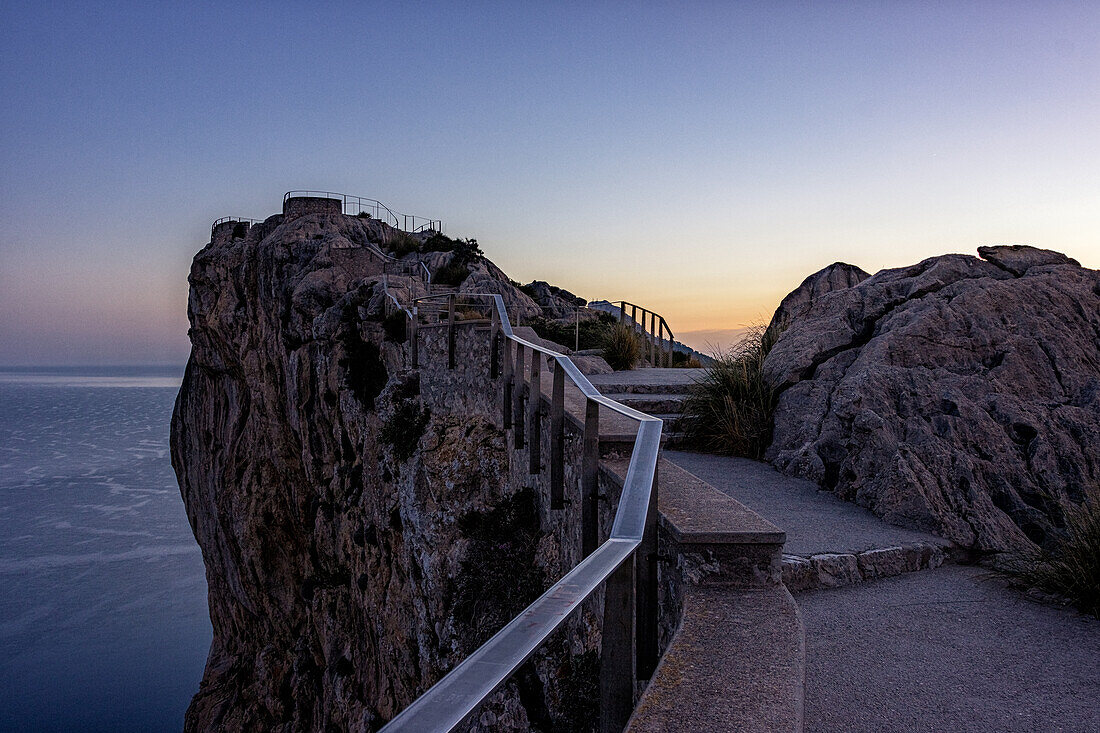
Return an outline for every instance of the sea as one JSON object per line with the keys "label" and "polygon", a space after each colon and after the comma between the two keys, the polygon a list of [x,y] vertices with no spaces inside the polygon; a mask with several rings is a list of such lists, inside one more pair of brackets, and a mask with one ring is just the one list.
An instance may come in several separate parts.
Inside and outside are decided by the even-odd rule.
{"label": "sea", "polygon": [[0,731],[180,731],[189,699],[198,689],[211,639],[203,560],[190,528],[169,456],[169,419],[184,370],[179,368],[98,367],[33,369],[0,368]]}

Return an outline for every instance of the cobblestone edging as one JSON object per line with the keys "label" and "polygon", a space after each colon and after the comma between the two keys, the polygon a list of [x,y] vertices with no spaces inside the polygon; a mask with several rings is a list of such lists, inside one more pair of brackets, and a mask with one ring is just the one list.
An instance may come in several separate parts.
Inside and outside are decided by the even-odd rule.
{"label": "cobblestone edging", "polygon": [[944,547],[922,542],[869,550],[857,553],[822,553],[804,557],[793,555],[784,555],[782,561],[782,574],[784,583],[791,592],[827,588],[833,588],[925,569],[933,569],[950,560],[950,556]]}

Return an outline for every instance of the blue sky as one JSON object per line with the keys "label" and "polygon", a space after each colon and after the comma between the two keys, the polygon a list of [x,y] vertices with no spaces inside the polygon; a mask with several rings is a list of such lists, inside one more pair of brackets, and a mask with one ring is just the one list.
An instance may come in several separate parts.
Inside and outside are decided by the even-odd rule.
{"label": "blue sky", "polygon": [[452,235],[476,237],[488,255],[517,280],[545,279],[590,298],[623,298],[654,307],[677,332],[731,329],[767,318],[781,297],[812,271],[839,259],[873,270],[994,243],[1029,243],[1066,252],[1091,267],[1100,267],[1100,3],[642,3],[422,3],[72,4],[8,2],[0,11],[0,343],[0,364],[181,363],[186,357],[186,276],[191,256],[207,242],[210,221],[226,214],[262,218],[278,211],[284,190],[318,188],[378,198],[394,209],[443,219]]}

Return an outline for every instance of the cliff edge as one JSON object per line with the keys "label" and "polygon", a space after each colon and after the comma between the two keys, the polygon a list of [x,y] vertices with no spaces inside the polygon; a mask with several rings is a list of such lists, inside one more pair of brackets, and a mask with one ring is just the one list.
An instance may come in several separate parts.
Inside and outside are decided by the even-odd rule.
{"label": "cliff edge", "polygon": [[[543,591],[548,576],[559,571],[556,538],[542,531],[532,493],[510,486],[503,434],[476,404],[450,410],[448,393],[433,402],[420,395],[419,373],[408,369],[402,333],[384,324],[381,248],[399,255],[413,237],[374,220],[329,212],[293,217],[275,216],[256,226],[216,226],[211,242],[195,256],[190,276],[189,314],[193,349],[172,418],[171,453],[187,512],[206,565],[213,639],[203,681],[186,714],[186,730],[376,730]],[[564,640],[549,652],[561,673],[546,674],[549,663],[518,676],[484,708],[499,730],[525,730],[535,718],[572,725],[556,702],[575,676],[589,674],[592,640]],[[501,292],[518,313],[538,314],[541,309],[486,259],[465,253],[459,286]],[[458,257],[435,241],[431,258],[445,268]]]}

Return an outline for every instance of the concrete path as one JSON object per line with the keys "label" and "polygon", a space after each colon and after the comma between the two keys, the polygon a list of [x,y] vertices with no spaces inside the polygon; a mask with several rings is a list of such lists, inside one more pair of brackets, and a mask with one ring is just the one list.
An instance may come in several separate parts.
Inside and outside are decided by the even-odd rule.
{"label": "concrete path", "polygon": [[[948,566],[796,595],[806,634],[805,728],[806,732],[955,731],[1100,731],[1100,623],[1069,610],[1034,604],[994,579],[981,567]],[[851,553],[879,547],[917,542],[947,543],[929,535],[886,524],[867,510],[836,498],[810,482],[782,476],[768,465],[750,460],[667,450],[663,457],[741,502],[787,532],[786,553],[808,556],[820,552]]]}
{"label": "concrete path", "polygon": [[746,459],[687,452],[665,450],[664,457],[750,508],[788,533],[785,553],[807,557],[819,553],[855,553],[870,549],[922,542],[947,546],[949,542],[928,534],[887,524],[862,507],[839,499],[830,492],[819,490],[813,482],[782,475],[766,463]]}
{"label": "concrete path", "polygon": [[936,569],[830,590],[820,590],[797,595],[807,643],[805,719],[806,732],[940,731],[957,733],[999,731],[1100,731],[1100,622],[1067,610],[1038,605],[988,579],[985,571],[976,567],[946,566]]}

